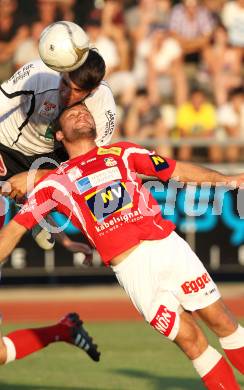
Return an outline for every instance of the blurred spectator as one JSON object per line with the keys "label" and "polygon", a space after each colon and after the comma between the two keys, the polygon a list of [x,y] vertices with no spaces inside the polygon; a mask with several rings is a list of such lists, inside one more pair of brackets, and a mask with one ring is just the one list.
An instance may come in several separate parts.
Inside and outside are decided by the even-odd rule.
{"label": "blurred spectator", "polygon": [[133,70],[134,76],[138,86],[148,88],[151,100],[155,104],[160,104],[161,97],[173,99],[177,104],[181,104],[186,100],[187,94],[187,83],[184,71],[182,56],[182,50],[177,40],[171,37],[167,29],[162,25],[152,25],[150,34],[138,44],[135,54],[135,61]]}
{"label": "blurred spectator", "polygon": [[147,37],[151,30],[151,26],[157,24],[164,25],[168,25],[170,12],[171,8],[171,0],[139,0],[137,5],[128,9],[125,14],[126,22],[133,45],[134,50],[141,40]]}
{"label": "blurred spectator", "polygon": [[[141,45],[148,45],[147,52],[147,62],[146,67],[148,71],[148,88],[151,100],[155,104],[160,104],[160,97],[173,97],[173,101],[178,105],[186,101],[187,97],[187,83],[185,75],[182,57],[182,50],[177,40],[173,38],[169,35],[168,31],[161,27],[155,29],[148,40],[141,42]],[[144,54],[146,48],[144,46]]]}
{"label": "blurred spectator", "polygon": [[29,37],[20,44],[16,50],[13,58],[13,62],[15,70],[19,69],[21,67],[26,63],[36,59],[40,58],[38,49],[38,45],[41,32],[42,32],[45,27],[41,22],[34,22],[31,26],[31,36]]}
{"label": "blurred spectator", "polygon": [[170,29],[175,35],[175,36],[180,42],[184,52],[186,61],[196,63],[199,61],[201,52],[209,40],[214,27],[214,23],[210,13],[204,5],[200,5],[199,0],[183,0],[182,3],[178,4],[173,7],[170,22]]}
{"label": "blurred spectator", "polygon": [[126,31],[124,19],[124,12],[122,0],[105,0],[104,6],[102,10],[101,21],[102,19],[102,26],[104,34],[115,42],[119,54],[120,60],[120,70],[129,70],[130,65],[129,43],[126,35]]}
{"label": "blurred spectator", "polygon": [[18,9],[18,5],[17,0],[0,0],[0,62],[0,80],[1,82],[7,79],[12,75],[13,71],[13,56],[17,47],[25,40],[29,33],[29,29],[26,23],[24,18],[21,14]]}
{"label": "blurred spectator", "polygon": [[[202,138],[215,140],[215,132],[217,125],[216,111],[214,106],[208,101],[204,92],[197,88],[192,90],[189,101],[179,107],[177,111],[176,125],[179,132],[180,137],[185,139],[190,138],[195,139]],[[222,152],[220,147],[214,144],[208,147],[208,158],[211,162],[216,163],[220,162],[222,159]],[[179,149],[178,157],[180,160],[187,161],[192,159],[193,147],[189,145],[182,145]]]}
{"label": "blurred spectator", "polygon": [[164,138],[168,140],[169,132],[168,128],[166,126],[162,117],[158,106],[154,106],[150,101],[149,94],[146,89],[138,89],[136,95],[134,104],[129,107],[127,112],[125,116],[124,127],[124,135],[130,139],[135,138],[141,142],[154,138],[159,140],[154,144],[157,144],[157,152],[163,155],[171,156],[172,152],[170,147],[162,143],[162,139]]}
{"label": "blurred spectator", "polygon": [[44,26],[46,26],[58,20],[57,13],[57,2],[52,0],[36,0],[36,14],[34,18],[34,22],[35,21],[41,22]]}
{"label": "blurred spectator", "polygon": [[95,3],[96,0],[92,0],[86,1],[76,0],[76,2],[73,8],[75,15],[75,21],[82,27],[84,27],[86,25],[87,21],[89,18],[93,9],[94,9]]}
{"label": "blurred spectator", "polygon": [[[226,134],[226,140],[231,139],[240,140],[244,143],[244,88],[242,87],[232,89],[229,93],[229,99],[227,103],[218,109],[218,122],[221,127],[225,130]],[[244,146],[240,147],[237,145],[229,145],[226,149],[226,158],[228,162],[235,162],[239,160],[243,156],[243,152]]]}
{"label": "blurred spectator", "polygon": [[60,20],[64,20],[74,22],[76,22],[76,17],[74,8],[76,3],[76,0],[56,0],[57,5],[58,19]]}
{"label": "blurred spectator", "polygon": [[210,13],[213,19],[217,24],[221,22],[221,12],[223,7],[226,2],[226,0],[203,0],[203,3]]}
{"label": "blurred spectator", "polygon": [[136,85],[131,72],[123,70],[120,66],[121,65],[119,53],[118,49],[115,43],[112,39],[105,35],[102,27],[101,20],[93,18],[89,20],[86,27],[86,31],[90,38],[91,46],[97,48],[99,52],[104,59],[106,66],[106,74],[105,78],[109,83],[113,93],[117,97],[119,96],[121,99],[121,103],[126,106],[132,103],[135,93]]}
{"label": "blurred spectator", "polygon": [[208,73],[209,79],[217,105],[221,105],[226,102],[228,93],[231,88],[239,86],[242,81],[242,57],[240,51],[236,48],[230,45],[228,41],[228,35],[224,26],[220,24],[216,28],[213,34],[212,41],[203,52],[203,65]]}
{"label": "blurred spectator", "polygon": [[93,18],[89,20],[86,26],[86,31],[89,37],[91,44],[91,46],[97,48],[99,52],[103,57],[106,65],[106,78],[112,73],[119,68],[119,54],[116,45],[112,39],[106,36],[103,30],[101,20]]}
{"label": "blurred spectator", "polygon": [[244,0],[237,0],[235,1],[230,1],[225,4],[222,11],[222,20],[224,24],[228,31],[230,42],[233,46],[238,46],[236,47],[244,48]]}

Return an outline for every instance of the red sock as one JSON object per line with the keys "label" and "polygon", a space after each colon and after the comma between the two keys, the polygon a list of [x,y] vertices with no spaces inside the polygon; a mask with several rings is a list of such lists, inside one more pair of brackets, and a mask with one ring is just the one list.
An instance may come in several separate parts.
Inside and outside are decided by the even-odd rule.
{"label": "red sock", "polygon": [[212,370],[205,375],[202,379],[207,389],[212,390],[240,390],[240,388],[234,376],[233,372],[231,368],[225,359],[222,357],[218,362],[212,369]]}
{"label": "red sock", "polygon": [[240,347],[242,348],[232,349],[224,349],[225,352],[228,358],[235,368],[236,367],[243,375],[244,373],[244,347]]}
{"label": "red sock", "polygon": [[12,341],[15,347],[16,351],[16,359],[20,359],[47,346],[49,344],[54,342],[61,341],[71,342],[71,333],[70,328],[62,324],[58,324],[56,325],[42,328],[18,330],[10,333],[6,336]]}

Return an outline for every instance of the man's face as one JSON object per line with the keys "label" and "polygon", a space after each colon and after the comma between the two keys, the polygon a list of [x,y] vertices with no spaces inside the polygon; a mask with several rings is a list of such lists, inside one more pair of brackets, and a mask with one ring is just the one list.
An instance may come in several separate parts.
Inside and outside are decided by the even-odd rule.
{"label": "man's face", "polygon": [[69,78],[68,73],[62,73],[59,88],[59,94],[60,106],[61,108],[65,108],[71,106],[72,104],[80,102],[86,95],[86,93],[82,90]]}
{"label": "man's face", "polygon": [[192,94],[191,99],[192,104],[196,110],[199,110],[204,102],[205,102],[205,98],[204,94],[200,91],[197,91]]}
{"label": "man's face", "polygon": [[62,133],[62,139],[63,139],[69,142],[84,138],[87,138],[94,134],[95,134],[95,124],[94,120],[92,116],[85,106],[86,105],[79,104],[75,106],[64,111],[61,115],[59,120],[61,127],[62,131],[59,133]]}

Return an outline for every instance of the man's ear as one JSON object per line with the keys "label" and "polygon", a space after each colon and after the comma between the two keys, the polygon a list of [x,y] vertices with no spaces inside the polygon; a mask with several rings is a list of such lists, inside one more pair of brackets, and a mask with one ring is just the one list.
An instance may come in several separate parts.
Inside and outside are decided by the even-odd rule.
{"label": "man's ear", "polygon": [[64,136],[63,137],[63,132],[60,130],[58,130],[55,135],[56,136],[56,140],[60,142],[61,141],[63,140]]}

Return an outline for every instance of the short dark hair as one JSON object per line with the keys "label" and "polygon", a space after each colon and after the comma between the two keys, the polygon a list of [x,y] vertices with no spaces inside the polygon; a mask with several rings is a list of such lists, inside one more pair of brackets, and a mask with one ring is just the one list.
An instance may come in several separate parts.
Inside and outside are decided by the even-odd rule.
{"label": "short dark hair", "polygon": [[88,56],[85,62],[77,69],[71,72],[69,72],[69,76],[72,81],[80,88],[85,91],[91,91],[97,87],[100,83],[104,77],[106,68],[104,60],[100,54],[94,49],[90,49]]}
{"label": "short dark hair", "polygon": [[232,88],[232,90],[231,88],[228,95],[229,99],[235,98],[233,97],[244,95],[244,88],[241,84],[240,86]]}
{"label": "short dark hair", "polygon": [[149,94],[148,89],[144,87],[140,87],[142,88],[138,88],[136,91],[136,96],[148,96]]}

